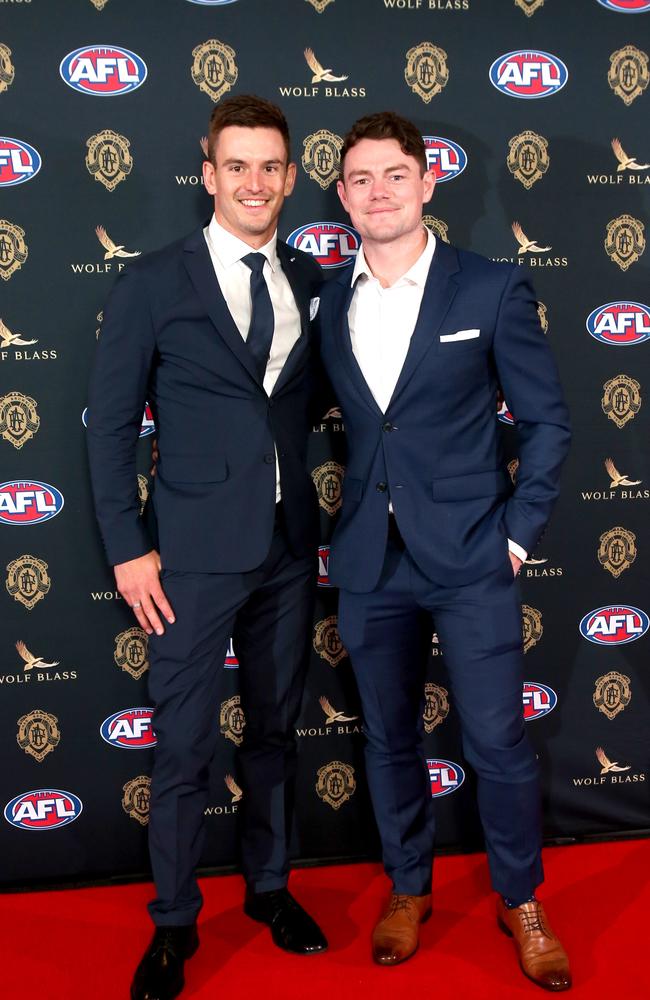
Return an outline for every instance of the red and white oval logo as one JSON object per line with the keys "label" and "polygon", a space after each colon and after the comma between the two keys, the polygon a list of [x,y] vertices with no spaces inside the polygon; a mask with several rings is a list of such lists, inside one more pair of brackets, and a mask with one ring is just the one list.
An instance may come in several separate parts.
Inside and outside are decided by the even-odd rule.
{"label": "red and white oval logo", "polygon": [[0,187],[15,186],[30,180],[35,177],[41,167],[42,160],[40,155],[36,149],[24,141],[8,137],[0,137]]}
{"label": "red and white oval logo", "polygon": [[326,545],[320,545],[318,552],[318,586],[328,588],[332,586],[329,580],[329,570],[330,544]]}
{"label": "red and white oval logo", "polygon": [[146,749],[157,745],[157,739],[152,727],[153,708],[136,707],[119,711],[105,719],[100,728],[100,733],[105,742],[112,746],[132,750]]}
{"label": "red and white oval logo", "polygon": [[646,634],[650,625],[650,621],[647,614],[640,609],[630,606],[604,606],[593,611],[584,616],[579,625],[579,629],[584,638],[594,643],[605,646],[626,644],[634,641]]}
{"label": "red and white oval logo", "polygon": [[646,12],[650,11],[650,0],[597,0],[601,5],[610,10],[621,13],[634,14]]}
{"label": "red and white oval logo", "polygon": [[147,66],[137,54],[118,46],[106,45],[93,45],[77,49],[65,56],[60,65],[60,74],[65,83],[73,89],[92,96],[111,97],[129,93],[141,86],[147,77]]}
{"label": "red and white oval logo", "polygon": [[617,301],[605,304],[592,311],[586,320],[586,327],[591,336],[603,343],[614,346],[631,346],[650,340],[650,309],[642,303],[634,302]]}
{"label": "red and white oval logo", "polygon": [[227,652],[224,663],[224,667],[227,669],[235,669],[239,668],[239,662],[235,652],[232,638],[230,638]]}
{"label": "red and white oval logo", "polygon": [[64,505],[64,497],[59,490],[48,484],[35,481],[11,481],[0,484],[0,523],[20,526],[37,524],[55,517],[62,509]]}
{"label": "red and white oval logo", "polygon": [[568,70],[562,60],[548,53],[531,50],[518,50],[502,55],[495,60],[490,68],[489,74],[492,84],[500,91],[512,97],[523,99],[537,99],[546,97],[556,93],[565,86],[568,78]]}
{"label": "red and white oval logo", "polygon": [[438,797],[450,794],[458,790],[466,778],[463,768],[457,763],[441,759],[427,759],[427,766],[429,773],[432,797]]}
{"label": "red and white oval logo", "polygon": [[84,805],[75,794],[58,789],[44,788],[19,794],[8,802],[4,810],[5,819],[12,825],[21,829],[32,831],[50,831],[70,824],[80,816]]}
{"label": "red and white oval logo", "polygon": [[555,707],[557,703],[557,696],[554,690],[546,685],[535,682],[524,682],[523,689],[523,699],[524,719],[526,722],[540,718],[550,713]]}
{"label": "red and white oval logo", "polygon": [[300,227],[292,232],[287,238],[287,244],[313,256],[322,268],[329,269],[341,267],[353,262],[361,245],[361,241],[357,232],[350,227],[338,222],[313,222]]}
{"label": "red and white oval logo", "polygon": [[427,164],[428,168],[435,176],[437,184],[459,177],[467,165],[467,155],[460,145],[449,139],[437,136],[422,136],[425,145]]}
{"label": "red and white oval logo", "polygon": [[[147,401],[143,414],[141,426],[139,434],[140,438],[154,434],[156,429],[152,411],[150,404]],[[86,428],[88,425],[88,408],[85,408],[82,413],[82,423]]]}

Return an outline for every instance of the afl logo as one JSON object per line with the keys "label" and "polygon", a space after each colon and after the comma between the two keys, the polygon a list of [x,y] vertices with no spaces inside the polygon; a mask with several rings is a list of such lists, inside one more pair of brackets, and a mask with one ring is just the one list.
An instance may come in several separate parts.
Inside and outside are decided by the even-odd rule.
{"label": "afl logo", "polygon": [[40,155],[32,146],[20,140],[7,137],[0,137],[0,188],[18,185],[32,179],[40,170],[42,162]]}
{"label": "afl logo", "polygon": [[337,268],[352,263],[358,252],[361,241],[359,236],[355,230],[341,223],[329,222],[313,222],[305,225],[295,230],[288,236],[287,241],[289,245],[309,254],[314,257],[321,267],[328,269]]}
{"label": "afl logo", "polygon": [[60,64],[60,75],[66,84],[77,91],[94,96],[116,96],[131,92],[143,84],[147,76],[147,67],[143,60],[136,54],[120,47],[107,45],[95,45],[77,49],[67,55]]}
{"label": "afl logo", "polygon": [[214,6],[224,5],[231,4],[237,2],[237,0],[188,0],[188,2],[199,5]]}
{"label": "afl logo", "polygon": [[608,9],[616,12],[633,14],[646,12],[650,11],[650,0],[598,0],[599,4]]}
{"label": "afl logo", "polygon": [[100,728],[100,733],[105,742],[113,746],[133,750],[145,749],[156,746],[157,741],[152,725],[153,708],[129,708],[118,712],[105,719]]}
{"label": "afl logo", "polygon": [[461,146],[451,140],[435,136],[423,136],[426,152],[427,167],[434,175],[438,184],[458,177],[463,171],[467,164],[467,155]]}
{"label": "afl logo", "polygon": [[426,763],[429,773],[432,797],[444,796],[456,791],[461,786],[465,779],[465,774],[461,766],[453,762],[441,759],[427,759]]}
{"label": "afl logo", "polygon": [[509,410],[506,402],[503,399],[498,406],[497,415],[499,421],[509,426],[513,426],[515,422],[514,418]]}
{"label": "afl logo", "polygon": [[606,606],[597,609],[584,616],[580,623],[579,628],[583,637],[592,642],[603,646],[627,644],[641,638],[648,630],[650,623],[648,616],[645,612],[637,608],[629,606]]}
{"label": "afl logo", "polygon": [[228,648],[224,662],[224,667],[227,669],[235,669],[239,668],[239,662],[234,650],[232,637],[229,641]]}
{"label": "afl logo", "polygon": [[83,807],[81,800],[74,794],[61,790],[48,788],[30,791],[19,795],[8,802],[4,810],[5,819],[12,825],[25,830],[38,831],[47,831],[59,828],[75,821],[81,814]]}
{"label": "afl logo", "polygon": [[552,95],[564,87],[568,78],[568,70],[564,63],[556,57],[545,52],[522,50],[517,50],[501,56],[493,62],[489,72],[491,82],[498,90],[515,98],[528,99],[537,99]]}
{"label": "afl logo", "polygon": [[[155,424],[151,408],[148,402],[145,405],[139,436],[141,438],[155,433]],[[86,428],[88,425],[88,408],[84,408],[82,415],[82,423]]]}
{"label": "afl logo", "polygon": [[62,509],[64,505],[64,497],[58,489],[48,484],[35,481],[15,481],[0,484],[0,522],[13,525],[27,525],[40,523],[56,516]]}
{"label": "afl logo", "polygon": [[596,339],[607,344],[617,346],[628,346],[642,343],[650,339],[650,309],[642,303],[618,301],[605,304],[592,311],[586,322],[587,331]]}
{"label": "afl logo", "polygon": [[329,569],[330,545],[320,545],[318,552],[318,586],[328,588],[332,586],[329,580]]}
{"label": "afl logo", "polygon": [[529,721],[540,718],[550,713],[555,707],[557,703],[557,695],[553,689],[545,685],[534,682],[524,682],[523,689],[523,698],[524,720]]}

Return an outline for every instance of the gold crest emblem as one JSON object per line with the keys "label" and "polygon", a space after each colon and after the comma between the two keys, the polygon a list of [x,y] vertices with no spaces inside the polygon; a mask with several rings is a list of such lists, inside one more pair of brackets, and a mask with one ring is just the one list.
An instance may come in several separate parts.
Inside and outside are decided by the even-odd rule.
{"label": "gold crest emblem", "polygon": [[345,472],[344,468],[335,461],[327,461],[312,471],[311,475],[318,494],[319,504],[329,516],[333,516],[341,506],[342,500],[342,482]]}
{"label": "gold crest emblem", "polygon": [[429,735],[439,725],[445,720],[449,712],[448,691],[443,687],[431,682],[427,682],[424,689],[425,699],[423,716],[425,732]]}
{"label": "gold crest emblem", "polygon": [[115,637],[114,661],[121,670],[126,672],[137,681],[149,667],[148,654],[148,641],[147,634],[139,627],[134,626],[124,631]]}
{"label": "gold crest emblem", "polygon": [[333,667],[337,666],[340,661],[348,654],[340,638],[337,625],[337,615],[332,615],[318,622],[314,628],[313,647],[315,651]]}
{"label": "gold crest emblem", "polygon": [[409,49],[406,55],[406,65],[404,73],[406,82],[413,92],[419,96],[423,102],[427,103],[446,86],[449,78],[449,71],[446,64],[447,54],[443,49],[428,42],[424,42]]}
{"label": "gold crest emblem", "polygon": [[28,340],[23,338],[20,334],[15,334],[8,328],[4,322],[0,318],[0,349],[4,349],[12,347],[27,346],[38,343],[38,339],[32,339]]}
{"label": "gold crest emblem", "polygon": [[321,129],[303,139],[304,149],[301,160],[304,171],[325,191],[339,175],[340,169],[340,155],[343,144],[341,137],[326,129]]}
{"label": "gold crest emblem", "polygon": [[130,141],[123,136],[109,129],[105,129],[97,134],[90,136],[86,143],[88,151],[85,160],[88,172],[110,192],[129,175],[132,169],[133,162],[130,152]]}
{"label": "gold crest emblem", "polygon": [[122,807],[129,816],[144,826],[148,824],[151,792],[151,779],[144,775],[139,775],[126,783],[123,787]]}
{"label": "gold crest emblem", "polygon": [[423,224],[444,242],[449,243],[448,234],[448,225],[440,219],[437,218],[430,215],[425,215],[422,219]]}
{"label": "gold crest emblem", "polygon": [[34,399],[19,392],[13,391],[0,398],[0,434],[3,439],[10,442],[18,451],[36,434],[40,425],[40,419],[36,410],[37,403]]}
{"label": "gold crest emblem", "polygon": [[13,81],[15,73],[13,65],[11,61],[11,50],[4,44],[0,42],[0,94],[6,91]]}
{"label": "gold crest emblem", "polygon": [[317,776],[316,791],[320,799],[329,805],[332,809],[337,810],[353,795],[356,788],[356,782],[354,776],[354,767],[339,761],[333,761],[317,770]]}
{"label": "gold crest emblem", "polygon": [[147,478],[143,474],[138,474],[137,478],[138,490],[138,496],[140,504],[140,517],[143,513],[149,496],[149,486]]}
{"label": "gold crest emblem", "polygon": [[548,155],[548,140],[529,129],[509,139],[509,151],[506,162],[509,170],[513,175],[527,190],[546,173],[550,164],[550,159]]}
{"label": "gold crest emblem", "polygon": [[603,387],[604,393],[601,402],[603,412],[621,429],[625,426],[628,421],[632,420],[641,407],[642,399],[640,393],[640,382],[624,374],[620,374],[606,382]]}
{"label": "gold crest emblem", "polygon": [[598,551],[598,562],[617,579],[635,561],[637,553],[635,544],[636,536],[633,532],[618,526],[600,535],[600,543]]}
{"label": "gold crest emblem", "polygon": [[547,306],[541,301],[537,301],[537,311],[539,318],[543,333],[547,335],[549,326],[548,322],[547,311]]}
{"label": "gold crest emblem", "polygon": [[307,0],[315,9],[319,14],[322,13],[329,4],[334,2],[334,0]]}
{"label": "gold crest emblem", "polygon": [[55,661],[49,662],[45,661],[43,657],[33,655],[28,649],[23,641],[19,640],[15,645],[17,651],[23,662],[23,670],[27,671],[35,668],[44,670],[58,666],[60,661]]}
{"label": "gold crest emblem", "polygon": [[539,642],[543,634],[542,615],[538,610],[523,603],[522,609],[523,643],[524,653],[526,653],[535,645]]}
{"label": "gold crest emblem", "polygon": [[243,796],[243,791],[237,783],[232,775],[226,773],[224,780],[226,785],[232,796],[231,803],[236,803],[240,802]]}
{"label": "gold crest emblem", "polygon": [[17,741],[20,748],[40,763],[59,744],[61,735],[59,730],[57,717],[41,710],[35,710],[19,718],[18,723]]}
{"label": "gold crest emblem", "polygon": [[614,489],[621,486],[628,487],[638,485],[643,482],[640,480],[630,480],[628,476],[620,473],[614,464],[612,458],[606,458],[604,462],[605,468],[610,478],[610,489]]}
{"label": "gold crest emblem", "polygon": [[222,702],[220,709],[220,732],[227,739],[231,740],[236,746],[240,746],[243,740],[243,733],[246,722],[244,712],[240,704],[240,696],[236,695]]}
{"label": "gold crest emblem", "polygon": [[514,0],[515,6],[517,6],[530,18],[540,7],[544,5],[544,0]]}
{"label": "gold crest emblem", "polygon": [[552,246],[540,247],[535,240],[531,240],[527,237],[518,221],[513,221],[511,228],[516,240],[519,243],[518,256],[528,252],[541,253],[552,249]]}
{"label": "gold crest emblem", "polygon": [[637,261],[645,249],[644,225],[641,221],[625,213],[607,223],[607,231],[605,241],[605,248],[609,257],[624,271]]}
{"label": "gold crest emblem", "polygon": [[323,712],[326,717],[326,725],[331,725],[335,723],[343,723],[353,721],[358,719],[357,715],[349,717],[335,709],[330,702],[324,695],[319,698],[319,703]]}
{"label": "gold crest emblem", "polygon": [[648,55],[632,45],[627,45],[613,53],[610,57],[610,67],[607,78],[611,88],[622,100],[628,107],[647,88],[650,78],[648,70],[649,59]]}
{"label": "gold crest emblem", "polygon": [[28,248],[24,238],[25,234],[23,229],[5,219],[0,219],[0,279],[9,280],[15,271],[21,268],[28,256]]}
{"label": "gold crest emblem", "polygon": [[91,0],[91,2],[96,9],[100,12],[105,7],[109,0]]}
{"label": "gold crest emblem", "polygon": [[519,462],[518,457],[510,461],[507,465],[507,469],[511,479],[513,486],[516,482],[516,474],[519,466]]}
{"label": "gold crest emblem", "polygon": [[238,70],[235,60],[235,49],[217,39],[211,39],[194,48],[192,53],[193,59],[191,74],[194,83],[216,103],[232,88],[238,77]]}
{"label": "gold crest emblem", "polygon": [[630,677],[616,671],[612,671],[596,679],[593,700],[595,707],[611,721],[630,704],[631,696]]}
{"label": "gold crest emblem", "polygon": [[37,603],[47,595],[51,586],[51,581],[48,575],[48,564],[32,555],[22,555],[7,565],[6,589],[11,596],[31,611]]}
{"label": "gold crest emblem", "polygon": [[637,158],[628,156],[623,148],[619,139],[615,138],[611,140],[612,149],[616,158],[618,161],[617,172],[623,172],[628,169],[638,171],[650,169],[650,163],[642,164],[637,164]]}

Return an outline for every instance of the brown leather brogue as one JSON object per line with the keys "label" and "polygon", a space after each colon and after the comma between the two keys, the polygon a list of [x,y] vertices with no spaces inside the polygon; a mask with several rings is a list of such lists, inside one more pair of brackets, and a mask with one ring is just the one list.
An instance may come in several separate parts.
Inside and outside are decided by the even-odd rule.
{"label": "brown leather brogue", "polygon": [[572,983],[568,957],[559,940],[550,927],[542,904],[536,899],[509,910],[500,896],[497,901],[497,917],[500,928],[509,936],[513,937],[518,953],[520,965],[524,974],[536,984],[550,991],[561,991],[569,989]]}
{"label": "brown leather brogue", "polygon": [[385,912],[375,927],[372,936],[372,951],[374,961],[382,965],[395,965],[408,959],[417,949],[419,941],[419,926],[431,916],[431,894],[418,896],[392,893],[386,912]]}

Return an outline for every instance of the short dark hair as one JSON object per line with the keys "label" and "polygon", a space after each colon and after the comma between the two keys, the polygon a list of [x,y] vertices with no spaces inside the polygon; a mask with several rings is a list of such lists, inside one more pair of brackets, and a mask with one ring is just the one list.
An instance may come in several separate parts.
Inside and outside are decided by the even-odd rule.
{"label": "short dark hair", "polygon": [[341,156],[341,175],[343,175],[343,169],[345,158],[349,150],[363,139],[381,140],[388,139],[394,139],[399,143],[401,151],[406,155],[414,157],[419,163],[423,175],[428,168],[425,145],[419,129],[409,120],[391,111],[384,111],[362,117],[354,123],[344,138]]}
{"label": "short dark hair", "polygon": [[236,95],[225,100],[216,106],[211,113],[208,132],[208,159],[215,165],[214,153],[217,140],[221,131],[230,126],[253,128],[272,128],[280,132],[285,145],[288,163],[290,159],[290,136],[287,120],[281,109],[273,103],[255,95]]}

